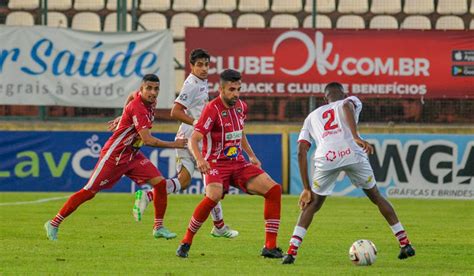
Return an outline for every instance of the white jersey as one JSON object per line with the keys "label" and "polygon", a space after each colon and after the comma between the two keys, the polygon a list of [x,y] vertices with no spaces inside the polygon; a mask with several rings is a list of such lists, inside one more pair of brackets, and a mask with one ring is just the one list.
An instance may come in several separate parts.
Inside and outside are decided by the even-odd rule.
{"label": "white jersey", "polygon": [[[205,106],[209,100],[209,93],[207,80],[202,80],[192,74],[190,74],[185,81],[178,97],[176,98],[175,103],[178,103],[182,105],[186,108],[185,113],[194,119],[199,119],[203,110]],[[190,138],[193,131],[194,127],[185,123],[181,123],[177,133],[176,138]]]}
{"label": "white jersey", "polygon": [[310,143],[314,141],[317,147],[314,156],[315,168],[322,171],[335,169],[344,166],[360,162],[368,159],[366,153],[354,141],[349,127],[344,119],[343,104],[348,101],[353,103],[355,107],[355,119],[357,124],[362,107],[361,101],[355,95],[342,100],[336,101],[320,107],[309,114],[305,120],[297,142],[306,142]]}

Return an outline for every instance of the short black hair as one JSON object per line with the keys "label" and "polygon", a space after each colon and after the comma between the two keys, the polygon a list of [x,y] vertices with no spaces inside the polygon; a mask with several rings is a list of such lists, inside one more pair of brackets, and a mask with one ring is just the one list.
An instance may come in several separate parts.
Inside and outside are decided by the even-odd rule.
{"label": "short black hair", "polygon": [[332,82],[328,84],[327,84],[324,90],[326,92],[330,91],[328,90],[332,90],[334,89],[338,90],[342,92],[344,92],[344,88],[342,84],[337,82]]}
{"label": "short black hair", "polygon": [[147,74],[143,76],[142,81],[143,82],[148,82],[146,81],[155,82],[160,82],[160,80],[158,76],[154,74]]}
{"label": "short black hair", "polygon": [[237,71],[232,69],[227,69],[220,73],[220,79],[221,83],[224,82],[228,81],[233,82],[239,81],[241,80],[241,76],[240,72]]}
{"label": "short black hair", "polygon": [[192,50],[190,54],[190,62],[192,65],[196,65],[195,64],[198,59],[210,59],[210,55],[209,54],[206,50],[199,48]]}

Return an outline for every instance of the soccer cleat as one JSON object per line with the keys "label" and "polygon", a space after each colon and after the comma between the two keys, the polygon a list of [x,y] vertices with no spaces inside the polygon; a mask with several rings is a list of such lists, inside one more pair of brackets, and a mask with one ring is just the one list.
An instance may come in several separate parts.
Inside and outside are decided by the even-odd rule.
{"label": "soccer cleat", "polygon": [[181,243],[176,252],[176,256],[183,258],[187,258],[188,257],[188,253],[191,245],[187,243]]}
{"label": "soccer cleat", "polygon": [[283,257],[282,264],[293,264],[295,261],[296,257],[294,255],[288,254]]}
{"label": "soccer cleat", "polygon": [[133,208],[133,215],[136,221],[139,222],[143,219],[142,218],[143,214],[149,202],[147,198],[146,192],[142,190],[138,190],[135,194],[135,200]]}
{"label": "soccer cleat", "polygon": [[44,225],[44,229],[45,227],[47,237],[49,240],[56,241],[57,239],[58,228],[51,225],[51,220],[48,220]]}
{"label": "soccer cleat", "polygon": [[415,250],[411,245],[411,244],[404,245],[406,246],[400,248],[400,252],[398,256],[399,259],[405,259],[409,257],[411,257],[415,255]]}
{"label": "soccer cleat", "polygon": [[175,233],[170,232],[167,228],[163,227],[161,227],[157,229],[153,229],[153,235],[155,238],[159,238],[172,239],[176,237],[178,235]]}
{"label": "soccer cleat", "polygon": [[264,247],[261,252],[261,256],[262,256],[266,258],[281,258],[283,257],[283,253],[281,249],[277,247],[276,247],[272,249],[267,249],[269,248]]}
{"label": "soccer cleat", "polygon": [[220,229],[214,226],[211,232],[211,235],[214,237],[218,237],[233,238],[237,237],[239,234],[239,232],[230,228],[230,227],[226,225]]}

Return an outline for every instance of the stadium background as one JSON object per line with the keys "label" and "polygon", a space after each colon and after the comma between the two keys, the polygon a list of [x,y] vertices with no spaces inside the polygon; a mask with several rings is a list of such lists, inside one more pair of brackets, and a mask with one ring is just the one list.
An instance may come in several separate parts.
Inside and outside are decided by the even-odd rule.
{"label": "stadium background", "polygon": [[[256,258],[256,248],[247,246],[261,243],[261,237],[253,234],[261,229],[261,200],[255,197],[227,196],[224,204],[226,219],[241,232],[241,237],[233,241],[216,241],[198,235],[192,262],[176,262],[173,253],[177,245],[173,242],[150,242],[149,224],[135,224],[129,215],[132,198],[129,194],[107,193],[85,205],[64,225],[60,235],[61,243],[52,244],[45,240],[42,224],[54,214],[70,193],[83,185],[96,160],[97,149],[107,140],[106,122],[121,113],[121,108],[31,104],[7,104],[3,89],[0,93],[0,238],[0,273],[25,274],[78,274],[157,274],[294,274],[295,270]],[[464,97],[452,97],[450,89],[437,92],[438,97],[362,96],[364,107],[360,121],[360,132],[376,146],[376,158],[371,159],[377,179],[396,207],[417,249],[417,257],[401,264],[395,257],[398,251],[385,223],[374,208],[360,194],[343,190],[351,186],[346,181],[336,193],[350,196],[329,199],[311,234],[306,237],[304,249],[297,263],[297,273],[306,274],[472,274],[473,231],[474,163],[474,80],[473,75],[461,77],[468,83],[463,88]],[[348,31],[356,35],[366,30],[375,32],[394,31],[394,37],[412,30],[447,37],[455,33],[468,37],[468,47],[461,49],[474,51],[474,0],[125,0],[0,0],[0,33],[7,26],[23,26],[18,35],[37,32],[31,26],[49,26],[48,32],[64,28],[94,32],[99,35],[112,31],[125,35],[138,32],[170,30],[172,34],[173,62],[172,91],[178,93],[186,74],[187,33],[220,27],[251,31],[256,28],[331,32]],[[295,156],[296,136],[306,115],[324,102],[321,96],[276,96],[262,95],[243,95],[250,108],[247,129],[254,147],[270,174],[281,182],[287,195],[283,196],[282,219],[279,242],[284,248],[299,211],[295,206],[300,187]],[[372,238],[379,250],[379,261],[368,270],[354,269],[346,257],[347,247],[358,238]],[[166,222],[182,236],[192,210],[201,197],[189,195],[171,195]],[[153,131],[160,138],[172,139],[179,124],[169,118],[169,108],[156,109],[156,119]],[[172,176],[174,169],[173,151],[146,148],[146,152],[165,175]],[[128,192],[135,187],[124,179],[113,191]],[[5,46],[12,37],[3,35],[0,44],[0,56],[5,62]],[[189,193],[197,193],[202,187],[198,175]],[[8,68],[0,69],[0,85],[11,80],[3,76]],[[451,76],[451,68],[446,68],[446,75]],[[144,219],[151,220],[151,210]],[[410,197],[415,199],[399,199],[394,197]]]}
{"label": "stadium background", "polygon": [[[468,37],[462,50],[474,50],[472,31],[474,27],[474,1],[468,0],[449,1],[445,0],[412,1],[354,0],[289,1],[203,0],[192,1],[100,0],[50,0],[4,1],[0,2],[0,24],[26,27],[36,25],[94,32],[116,32],[124,35],[146,31],[172,30],[174,64],[170,79],[174,79],[173,91],[177,94],[187,73],[186,53],[198,44],[189,45],[186,35],[217,28],[235,28],[249,32],[264,28],[269,31],[290,29],[344,32],[363,34],[364,29],[379,32],[399,30],[391,34],[414,31],[432,32],[441,37],[460,33]],[[105,122],[120,114],[121,109],[57,104],[53,105],[30,104],[25,106],[20,100],[15,104],[0,104],[0,113],[2,136],[2,150],[0,154],[5,161],[0,166],[2,173],[0,189],[8,191],[29,190],[42,191],[55,191],[55,186],[36,185],[33,189],[26,184],[32,181],[39,183],[56,183],[57,191],[71,191],[80,187],[86,178],[71,178],[73,166],[67,163],[63,173],[55,176],[47,170],[53,165],[59,165],[64,152],[79,150],[95,134],[99,134],[102,144],[107,136]],[[472,75],[463,77],[463,97],[453,96],[449,88],[430,97],[397,95],[393,96],[378,95],[374,96],[359,95],[365,104],[360,120],[360,133],[373,135],[371,141],[385,147],[385,141],[392,140],[404,141],[398,151],[404,159],[402,148],[420,135],[426,135],[423,146],[438,140],[455,145],[450,154],[433,159],[435,180],[425,183],[428,188],[443,184],[469,192],[472,199],[472,177],[471,146],[474,118],[474,79]],[[269,147],[263,138],[254,145],[258,154],[269,160],[265,167],[284,187],[285,192],[298,193],[300,188],[294,156],[294,144],[292,138],[299,130],[303,120],[310,111],[324,103],[321,95],[278,96],[251,93],[243,96],[249,105],[248,132],[253,135],[275,135],[280,146]],[[156,110],[155,132],[168,136],[176,131],[178,124],[169,118],[169,105]],[[58,140],[37,143],[22,150],[33,150],[40,158],[19,155],[23,139],[29,140],[28,135],[32,137],[47,136],[45,131],[51,131]],[[383,167],[381,174],[395,175],[394,182],[400,179],[400,173],[394,156],[388,155],[388,165]],[[87,131],[89,136],[75,142],[82,146],[74,150],[67,148],[74,143],[66,142],[64,148],[60,145],[68,136],[61,136]],[[171,159],[158,158],[157,162],[165,175],[173,174]],[[24,160],[38,163],[39,173],[32,172]],[[452,159],[449,173],[441,162],[446,158]],[[94,158],[82,164],[84,170],[92,169]],[[117,191],[127,191],[134,188],[122,183]],[[52,158],[49,163],[40,157],[50,151]],[[377,157],[385,162],[386,154],[382,151]],[[444,176],[450,173],[456,175],[450,180]],[[60,182],[75,182],[75,185],[64,185]],[[446,68],[446,75],[451,76],[451,68]],[[413,176],[412,181],[427,179]],[[400,137],[400,133],[405,133],[408,137]],[[212,98],[217,94],[211,89]],[[426,174],[421,167],[421,175]],[[10,81],[2,78],[2,82]]]}

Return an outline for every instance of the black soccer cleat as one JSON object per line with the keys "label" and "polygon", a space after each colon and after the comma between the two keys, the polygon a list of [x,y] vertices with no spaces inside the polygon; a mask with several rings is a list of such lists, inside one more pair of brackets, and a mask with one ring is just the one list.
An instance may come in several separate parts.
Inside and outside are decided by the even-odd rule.
{"label": "black soccer cleat", "polygon": [[398,256],[399,259],[405,259],[409,257],[415,256],[415,249],[410,245],[412,244],[408,244],[405,246],[400,248],[400,252]]}
{"label": "black soccer cleat", "polygon": [[266,258],[281,258],[283,257],[283,253],[281,249],[277,247],[276,247],[272,249],[267,249],[269,248],[264,247],[261,252],[261,256],[262,256]]}
{"label": "black soccer cleat", "polygon": [[296,258],[295,257],[294,255],[288,254],[283,257],[282,264],[292,264],[294,263]]}
{"label": "black soccer cleat", "polygon": [[176,256],[183,258],[187,258],[188,257],[188,253],[191,245],[187,243],[181,243],[176,252]]}

